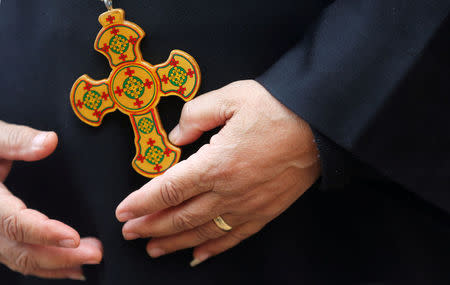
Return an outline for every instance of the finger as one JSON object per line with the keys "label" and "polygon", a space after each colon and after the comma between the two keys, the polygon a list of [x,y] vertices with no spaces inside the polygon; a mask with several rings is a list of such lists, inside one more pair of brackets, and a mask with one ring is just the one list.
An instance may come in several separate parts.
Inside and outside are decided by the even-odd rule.
{"label": "finger", "polygon": [[33,161],[42,159],[51,154],[55,150],[58,140],[56,133],[52,132],[45,132],[36,130],[29,127],[10,124],[0,121],[0,157],[9,160],[16,160]]}
{"label": "finger", "polygon": [[79,246],[80,237],[78,233],[72,228],[58,221],[49,219],[47,216],[34,210],[27,209],[25,204],[21,200],[14,196],[5,188],[3,184],[0,184],[0,235],[12,241],[41,245],[48,245],[73,248]]}
{"label": "finger", "polygon": [[136,219],[130,220],[124,225],[122,230],[125,239],[129,240],[139,238],[166,236],[192,229],[204,224],[213,219],[224,212],[221,206],[221,197],[215,193],[210,192],[196,197],[189,200],[177,207],[173,207],[166,210],[154,214],[141,217]]}
{"label": "finger", "polygon": [[8,261],[4,262],[12,269],[27,275],[42,270],[68,269],[86,264],[99,264],[103,256],[101,243],[98,240],[91,238],[82,239],[78,248],[73,249],[41,246],[24,244],[2,239],[0,245],[0,254]]}
{"label": "finger", "polygon": [[116,209],[116,216],[118,220],[123,222],[132,219],[147,215],[172,207],[176,206],[189,199],[195,196],[213,189],[213,185],[217,171],[216,163],[218,154],[206,147],[202,147],[196,154],[170,168],[166,173],[152,180],[140,189],[130,194]]}
{"label": "finger", "polygon": [[[219,228],[212,220],[202,225],[191,230],[170,236],[166,237],[154,238],[147,244],[147,251],[150,256],[154,258],[180,250],[193,247],[214,239],[221,237],[227,234],[227,232]],[[231,227],[236,227],[244,223],[243,218],[231,215],[223,215],[222,217]]]}
{"label": "finger", "polygon": [[12,165],[12,161],[3,159],[0,159],[0,182],[4,182],[7,177],[11,169]]}
{"label": "finger", "polygon": [[263,225],[252,223],[247,223],[235,228],[229,232],[225,235],[216,239],[207,241],[194,249],[194,258],[191,264],[192,267],[196,266],[210,258],[223,252],[237,245],[242,241],[248,238],[259,231],[263,226]]}
{"label": "finger", "polygon": [[200,137],[204,132],[212,129],[220,125],[224,125],[226,121],[232,117],[234,109],[232,101],[223,94],[230,87],[224,87],[224,88],[202,95],[185,104],[182,110],[181,117],[179,123],[168,136],[171,142],[177,145],[183,145],[191,143]]}
{"label": "finger", "polygon": [[92,238],[84,238],[80,240],[80,244],[78,248],[71,249],[67,248],[48,247],[36,246],[30,246],[30,255],[37,260],[40,268],[45,269],[56,269],[67,268],[87,264],[98,264],[101,262],[103,255],[103,249],[102,244],[98,239]]}
{"label": "finger", "polygon": [[74,280],[85,281],[86,279],[84,275],[81,267],[76,267],[72,268],[64,269],[49,270],[39,269],[31,275],[33,275],[41,278],[52,279],[70,279]]}

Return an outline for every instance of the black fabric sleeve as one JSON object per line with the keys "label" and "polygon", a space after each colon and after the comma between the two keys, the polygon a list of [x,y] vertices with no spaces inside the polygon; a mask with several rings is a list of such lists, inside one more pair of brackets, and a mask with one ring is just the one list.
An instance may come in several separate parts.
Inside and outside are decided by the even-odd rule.
{"label": "black fabric sleeve", "polygon": [[341,147],[314,128],[312,129],[315,139],[315,141],[320,153],[320,160],[322,172],[321,178],[318,184],[320,190],[327,191],[332,191],[344,189],[356,180],[363,180],[367,183],[384,181],[386,179],[385,175],[378,171],[373,167],[355,157],[352,153]]}
{"label": "black fabric sleeve", "polygon": [[316,144],[319,149],[322,173],[319,189],[324,190],[344,188],[350,181],[353,170],[353,161],[345,150],[341,148],[335,143],[314,128],[313,131]]}
{"label": "black fabric sleeve", "polygon": [[[342,175],[333,175],[338,171],[345,171],[345,163],[339,167],[339,159],[343,151],[347,151],[359,159],[373,165],[390,178],[412,188],[426,184],[426,180],[439,180],[440,186],[450,186],[449,178],[433,175],[436,169],[427,170],[427,175],[422,175],[423,181],[410,183],[407,172],[401,169],[412,169],[405,164],[411,164],[411,159],[400,159],[408,156],[417,157],[417,153],[421,153],[422,161],[433,156],[439,167],[450,167],[448,153],[437,157],[431,150],[424,154],[418,143],[402,151],[402,157],[395,159],[396,153],[389,153],[385,161],[379,159],[378,152],[389,143],[398,145],[400,138],[395,136],[395,132],[404,129],[396,124],[397,131],[387,122],[382,126],[388,129],[389,138],[378,145],[367,140],[382,113],[386,119],[392,114],[401,114],[407,106],[397,105],[396,109],[390,108],[393,95],[402,100],[409,100],[404,93],[398,92],[398,88],[413,67],[423,55],[425,49],[448,15],[450,7],[450,1],[446,0],[341,0],[337,0],[326,9],[304,39],[288,52],[265,73],[257,79],[271,94],[304,119],[315,129],[316,136],[323,144],[319,143],[322,159],[330,157],[321,153],[335,151],[335,166],[324,169],[324,181],[332,188],[341,184],[346,178]],[[422,140],[413,134],[418,130],[411,127],[408,130],[409,139]],[[433,122],[434,105],[424,115]],[[425,104],[431,101],[417,95],[416,104]],[[409,172],[409,176],[424,170],[423,166]],[[441,141],[447,142],[447,137],[440,131]],[[405,112],[407,116],[417,116],[414,112]]]}

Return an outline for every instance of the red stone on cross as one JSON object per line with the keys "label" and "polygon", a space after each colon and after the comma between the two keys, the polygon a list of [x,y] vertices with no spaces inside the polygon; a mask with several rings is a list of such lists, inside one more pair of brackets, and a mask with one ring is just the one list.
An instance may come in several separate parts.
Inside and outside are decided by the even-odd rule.
{"label": "red stone on cross", "polygon": [[187,73],[187,75],[191,77],[192,79],[195,74],[195,72],[190,69],[189,69]]}
{"label": "red stone on cross", "polygon": [[105,43],[103,47],[101,48],[105,53],[109,53],[108,52],[110,48],[110,46]]}
{"label": "red stone on cross", "polygon": [[184,94],[186,90],[186,88],[182,86],[181,85],[177,91],[179,94],[184,95]]}
{"label": "red stone on cross", "polygon": [[139,154],[136,159],[142,163],[144,163],[145,157],[140,154]]}
{"label": "red stone on cross", "polygon": [[86,84],[84,88],[84,90],[91,91],[89,90],[93,87],[92,84],[91,84],[88,82],[86,82]]}
{"label": "red stone on cross", "polygon": [[115,18],[114,16],[109,15],[106,20],[111,24],[114,22]]}
{"label": "red stone on cross", "polygon": [[175,68],[179,63],[179,61],[175,60],[175,58],[174,58],[170,61],[170,65],[174,66]]}
{"label": "red stone on cross", "polygon": [[163,84],[167,84],[169,79],[165,74],[161,80],[163,82],[165,83]]}
{"label": "red stone on cross", "polygon": [[122,90],[119,86],[117,86],[116,91],[113,93],[118,94],[119,97],[121,97],[123,92],[123,88]]}
{"label": "red stone on cross", "polygon": [[120,60],[125,61],[127,57],[127,55],[125,54],[121,54],[119,57]]}
{"label": "red stone on cross", "polygon": [[105,92],[103,92],[102,97],[103,100],[107,101],[109,97],[109,96],[110,95]]}
{"label": "red stone on cross", "polygon": [[102,113],[97,110],[95,110],[93,114],[95,116],[100,119]]}
{"label": "red stone on cross", "polygon": [[153,84],[154,83],[148,80],[150,79],[146,79],[146,83],[145,81],[144,86],[145,86],[149,89],[151,89],[151,88]]}
{"label": "red stone on cross", "polygon": [[140,100],[138,99],[140,98],[136,98],[136,102],[133,104],[139,108],[141,108],[141,106],[144,102]]}
{"label": "red stone on cross", "polygon": [[129,41],[128,39],[129,43],[132,43],[130,44],[135,45],[137,41],[137,39],[132,36],[130,36]]}
{"label": "red stone on cross", "polygon": [[130,77],[136,72],[128,67],[126,72],[124,73]]}
{"label": "red stone on cross", "polygon": [[172,151],[170,148],[166,148],[165,152],[163,153],[167,156],[171,156],[170,155]]}
{"label": "red stone on cross", "polygon": [[119,33],[119,29],[118,29],[114,27],[111,31],[111,34],[116,35]]}

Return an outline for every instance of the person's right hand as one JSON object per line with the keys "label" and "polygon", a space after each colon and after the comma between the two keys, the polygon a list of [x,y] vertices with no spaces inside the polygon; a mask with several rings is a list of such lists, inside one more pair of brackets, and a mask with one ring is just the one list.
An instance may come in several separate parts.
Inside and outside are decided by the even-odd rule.
{"label": "person's right hand", "polygon": [[[0,262],[13,270],[26,275],[32,275],[44,278],[66,278],[78,280],[85,280],[81,267],[85,264],[99,264],[102,258],[102,245],[99,240],[92,238],[85,238],[81,239],[77,231],[61,222],[50,219],[42,213],[27,208],[25,204],[11,193],[3,183],[7,176],[14,160],[33,161],[43,159],[52,153],[56,147],[58,140],[57,135],[53,132],[41,132],[28,127],[9,124],[0,121]],[[30,191],[41,191],[44,189],[30,189]]]}

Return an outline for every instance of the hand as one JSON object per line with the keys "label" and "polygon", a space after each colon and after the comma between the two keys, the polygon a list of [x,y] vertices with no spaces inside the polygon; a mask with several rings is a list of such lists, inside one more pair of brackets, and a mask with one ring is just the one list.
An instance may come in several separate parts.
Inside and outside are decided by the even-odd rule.
{"label": "hand", "polygon": [[[80,239],[79,234],[72,228],[58,221],[50,219],[43,214],[31,209],[27,209],[24,203],[10,192],[3,183],[7,176],[14,160],[34,161],[42,159],[51,154],[56,147],[58,139],[54,132],[41,132],[27,127],[8,124],[0,120],[0,262],[13,270],[26,275],[32,275],[44,278],[67,278],[79,280],[84,280],[81,265],[86,264],[98,264],[102,258],[102,245],[97,239],[91,238]],[[41,189],[30,189],[30,191],[38,191]]]}
{"label": "hand", "polygon": [[[154,179],[127,197],[118,207],[116,211],[117,218],[121,221],[127,221],[123,228],[123,234],[126,239],[153,237],[146,247],[150,256],[156,257],[185,248],[194,247],[194,260],[190,265],[195,265],[236,245],[241,241],[256,233],[290,206],[318,179],[320,172],[317,150],[312,132],[308,124],[280,103],[255,81],[240,81],[196,98],[184,106],[179,124],[169,135],[171,141],[179,146],[194,142],[204,132],[223,125],[219,133],[212,137],[209,144],[205,145],[195,154],[171,168],[163,175]],[[220,215],[234,229],[229,232],[223,232],[211,220]]]}

